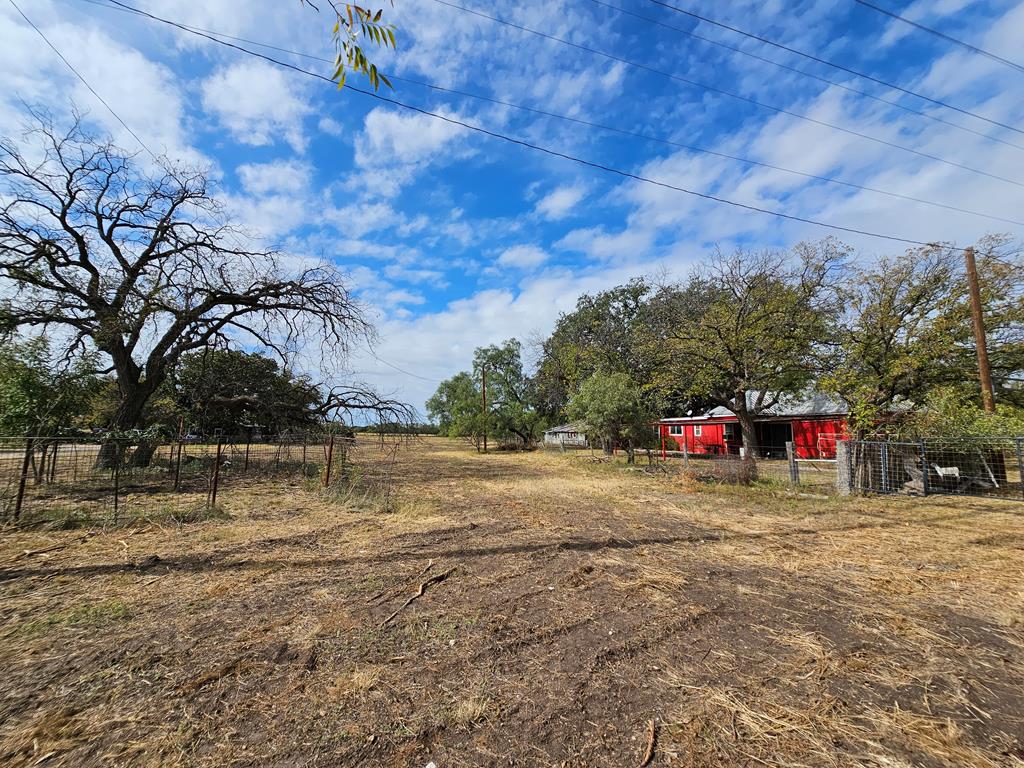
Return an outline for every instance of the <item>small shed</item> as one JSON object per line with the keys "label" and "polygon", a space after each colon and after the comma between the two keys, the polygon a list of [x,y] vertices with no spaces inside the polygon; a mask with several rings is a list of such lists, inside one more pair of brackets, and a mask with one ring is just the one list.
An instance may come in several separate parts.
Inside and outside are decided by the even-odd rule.
{"label": "small shed", "polygon": [[565,424],[548,429],[544,433],[544,445],[549,446],[578,447],[587,447],[588,444],[586,435],[579,426],[571,424]]}

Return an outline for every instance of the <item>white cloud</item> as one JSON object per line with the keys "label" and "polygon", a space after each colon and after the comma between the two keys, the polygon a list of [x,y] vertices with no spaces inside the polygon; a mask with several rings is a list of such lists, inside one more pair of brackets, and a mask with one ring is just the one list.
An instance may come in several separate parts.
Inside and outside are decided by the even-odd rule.
{"label": "white cloud", "polygon": [[533,245],[518,245],[509,248],[502,252],[497,261],[499,265],[506,267],[525,269],[536,267],[546,262],[549,256],[543,249]]}
{"label": "white cloud", "polygon": [[312,173],[312,169],[308,164],[294,160],[280,160],[266,163],[250,163],[239,166],[237,172],[243,187],[249,194],[264,195],[272,192],[297,194],[309,189]]}
{"label": "white cloud", "polygon": [[536,205],[535,211],[544,218],[550,220],[558,220],[570,215],[578,204],[583,200],[587,193],[586,189],[583,185],[577,184],[576,185],[562,186],[557,188],[543,197]]}
{"label": "white cloud", "polygon": [[[362,171],[350,182],[363,193],[393,197],[422,170],[431,163],[449,159],[453,144],[457,148],[462,145],[458,140],[464,131],[457,126],[431,116],[401,112],[379,107],[373,109],[364,119],[364,128],[356,144],[355,163]],[[454,113],[440,108],[437,113],[455,117]]]}
{"label": "white cloud", "polygon": [[[178,79],[170,69],[149,59],[137,50],[113,39],[94,25],[59,22],[47,25],[48,20],[64,18],[65,14],[45,1],[24,7],[25,12],[148,148],[158,155],[166,154],[174,160],[194,164],[206,164],[206,159],[191,143],[186,126],[185,108]],[[86,113],[89,122],[113,136],[119,145],[129,151],[140,150],[138,142],[121,123],[82,83],[8,4],[0,7],[0,22],[3,26],[3,44],[0,48],[0,71],[4,72],[5,85],[0,94],[0,133],[14,132],[26,117],[24,103],[49,109],[61,123],[73,104]],[[150,160],[143,154],[138,161],[144,164]]]}
{"label": "white cloud", "polygon": [[344,128],[339,122],[328,116],[324,116],[319,120],[318,125],[319,130],[322,132],[335,137],[340,137],[344,135]]}
{"label": "white cloud", "polygon": [[215,73],[202,83],[202,99],[204,108],[218,118],[236,140],[254,146],[269,145],[283,139],[297,152],[304,152],[307,142],[303,129],[303,121],[312,110],[304,95],[307,88],[294,77],[286,74],[279,68],[265,62],[249,60],[235,63]]}

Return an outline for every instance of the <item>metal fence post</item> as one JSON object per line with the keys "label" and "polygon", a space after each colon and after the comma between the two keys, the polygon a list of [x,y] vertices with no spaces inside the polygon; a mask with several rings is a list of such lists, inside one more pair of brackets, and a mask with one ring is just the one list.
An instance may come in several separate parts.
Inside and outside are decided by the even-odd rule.
{"label": "metal fence post", "polygon": [[324,487],[328,487],[330,482],[331,470],[333,458],[334,442],[335,439],[333,433],[330,437],[327,450],[326,464],[324,478]]}
{"label": "metal fence post", "polygon": [[49,484],[54,484],[56,477],[56,473],[58,453],[60,444],[59,441],[54,441],[53,452],[50,464],[49,477]]}
{"label": "metal fence post", "polygon": [[21,513],[24,498],[26,481],[32,456],[34,449],[32,437],[26,439],[25,452],[23,458],[21,473],[19,480],[18,490],[14,513],[14,517],[15,521],[19,520]]}
{"label": "metal fence post", "polygon": [[799,476],[799,468],[796,460],[796,456],[793,441],[786,441],[786,451],[789,468],[790,480],[793,485],[799,485],[800,481]]}
{"label": "metal fence post", "polygon": [[882,493],[889,493],[890,489],[889,476],[889,460],[888,443],[883,441],[880,445],[881,483],[881,489]]}
{"label": "metal fence post", "polygon": [[689,468],[689,453],[688,444],[686,436],[684,431],[683,440],[683,460],[684,468],[687,469]]}
{"label": "metal fence post", "polygon": [[114,525],[117,526],[119,522],[119,479],[121,459],[122,454],[120,449],[117,449],[115,444],[115,454],[116,458],[113,473],[114,514],[113,519]]}
{"label": "metal fence post", "polygon": [[922,438],[919,442],[919,446],[922,471],[922,487],[923,495],[928,496],[930,490],[929,471],[926,454],[925,442]]}
{"label": "metal fence post", "polygon": [[182,441],[179,439],[177,447],[177,453],[175,465],[174,491],[178,491],[179,487],[180,475],[182,455],[183,445]]}
{"label": "metal fence post", "polygon": [[1024,437],[1018,437],[1016,440],[1016,453],[1019,479],[1021,487],[1022,498],[1024,496]]}
{"label": "metal fence post", "polygon": [[307,456],[307,444],[308,436],[304,433],[303,437],[302,456],[302,474],[304,478],[306,476]]}
{"label": "metal fence post", "polygon": [[245,450],[244,463],[243,468],[243,472],[247,472],[249,464],[250,451],[251,441],[251,436],[248,435]]}
{"label": "metal fence post", "polygon": [[216,506],[219,478],[219,474],[221,461],[222,445],[222,440],[218,438],[214,465],[210,499],[210,507],[212,508]]}

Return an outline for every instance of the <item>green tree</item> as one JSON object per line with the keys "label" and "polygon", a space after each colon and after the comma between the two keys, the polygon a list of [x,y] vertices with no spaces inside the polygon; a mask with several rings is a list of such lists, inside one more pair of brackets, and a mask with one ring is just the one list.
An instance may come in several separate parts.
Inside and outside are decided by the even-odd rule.
{"label": "green tree", "polygon": [[589,377],[599,370],[627,372],[644,382],[649,372],[649,360],[636,342],[638,328],[643,319],[646,302],[652,291],[651,285],[644,278],[635,278],[626,284],[592,295],[581,295],[573,312],[560,315],[553,333],[539,344],[540,360],[537,372],[533,378],[535,398],[539,410],[552,419],[558,418],[563,412],[570,398]]}
{"label": "green tree", "polygon": [[664,287],[650,304],[651,327],[646,343],[651,359],[656,361],[654,386],[662,390],[679,387],[686,395],[723,406],[737,416],[748,456],[757,444],[755,419],[788,395],[799,394],[812,384],[819,370],[821,346],[831,340],[839,303],[831,287],[838,278],[849,249],[830,238],[815,244],[798,244],[793,253],[736,251],[728,256],[718,252],[705,268],[698,270],[685,285]]}
{"label": "green tree", "polygon": [[929,392],[920,406],[902,426],[902,431],[916,437],[938,437],[947,438],[970,437],[1014,437],[1024,435],[1024,408],[1006,404],[997,404],[996,413],[985,412],[978,404],[978,398],[966,394],[959,387],[938,387]]}
{"label": "green tree", "polygon": [[[838,328],[832,355],[833,366],[821,377],[820,386],[839,395],[851,406],[851,428],[860,433],[876,428],[904,409],[905,404],[922,402],[930,389],[947,376],[951,356],[956,356],[954,336],[950,328],[950,316],[956,309],[960,284],[955,253],[939,246],[911,250],[900,256],[883,258],[870,266],[854,269],[840,289],[843,316]],[[954,320],[954,325],[963,325],[965,318]]]}
{"label": "green tree", "polygon": [[655,418],[644,402],[640,389],[636,382],[623,372],[606,373],[598,371],[583,381],[578,390],[571,398],[567,410],[570,420],[582,424],[590,438],[600,437],[606,452],[610,452],[615,445],[621,445],[627,450],[627,463],[634,463],[635,449],[652,446],[655,439],[652,423]]}
{"label": "green tree", "polygon": [[[821,387],[837,393],[851,405],[851,426],[862,433],[906,416],[907,406],[924,404],[938,387],[946,390],[945,402],[951,391],[976,402],[980,401],[976,351],[962,250],[936,245],[907,251],[899,256],[884,257],[870,266],[854,269],[839,291],[843,309],[831,358],[833,365],[821,378]],[[1006,253],[1006,238],[990,237],[979,243],[977,260],[984,318],[997,401],[1012,406],[1024,406],[1024,389],[1020,381],[1024,367],[1024,267],[1019,254]]]}
{"label": "green tree", "polygon": [[531,381],[523,372],[521,343],[515,339],[509,339],[499,345],[477,348],[474,353],[473,378],[482,382],[484,370],[487,377],[487,432],[499,440],[506,441],[514,436],[524,448],[528,448],[538,439],[544,420],[531,403]]}
{"label": "green tree", "polygon": [[480,450],[484,433],[484,420],[482,412],[482,394],[471,374],[467,372],[461,372],[442,382],[431,398],[426,401],[426,408],[431,420],[438,424],[439,434],[454,438],[465,438]]}
{"label": "green tree", "polygon": [[0,434],[7,436],[48,436],[64,434],[86,426],[90,398],[100,385],[100,381],[91,371],[91,361],[81,360],[71,367],[58,367],[54,363],[50,345],[46,337],[40,336],[26,341],[18,342],[8,338],[0,345]]}
{"label": "green tree", "polygon": [[324,398],[321,390],[306,377],[296,375],[267,356],[232,350],[206,350],[184,356],[174,376],[174,398],[188,425],[209,433],[219,430],[230,435],[253,427],[268,433],[276,433],[290,428],[309,429],[324,423]]}

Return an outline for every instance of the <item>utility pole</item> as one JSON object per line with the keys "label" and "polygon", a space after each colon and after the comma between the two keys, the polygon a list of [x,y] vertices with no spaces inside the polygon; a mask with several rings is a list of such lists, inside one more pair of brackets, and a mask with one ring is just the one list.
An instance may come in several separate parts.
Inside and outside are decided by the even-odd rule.
{"label": "utility pole", "polygon": [[487,408],[487,388],[486,365],[482,366],[482,405],[483,427],[483,452],[486,453],[487,449],[488,413]]}
{"label": "utility pole", "polygon": [[987,352],[987,347],[979,284],[974,251],[974,247],[966,247],[965,252],[966,266],[974,334],[976,343],[983,409],[989,412],[995,412],[994,392],[991,377],[991,372]]}

